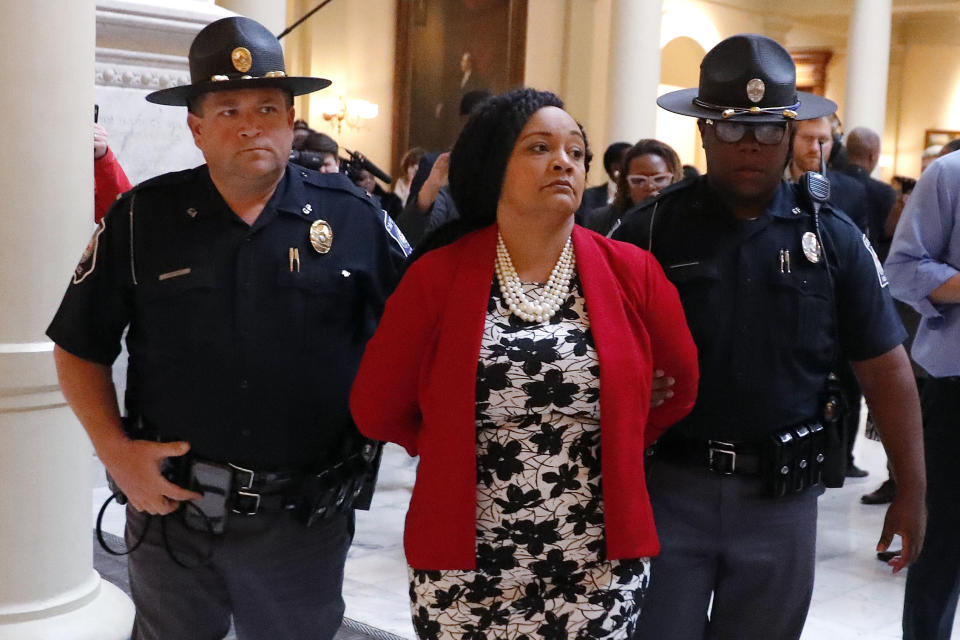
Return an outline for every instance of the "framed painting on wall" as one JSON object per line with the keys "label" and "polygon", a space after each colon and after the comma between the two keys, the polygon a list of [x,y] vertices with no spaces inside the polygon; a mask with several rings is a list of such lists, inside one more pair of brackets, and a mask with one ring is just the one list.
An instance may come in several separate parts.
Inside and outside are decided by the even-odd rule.
{"label": "framed painting on wall", "polygon": [[459,104],[464,94],[474,90],[486,90],[496,94],[523,84],[527,12],[527,0],[398,0],[394,92],[393,168],[396,173],[400,157],[411,147],[421,147],[437,151],[450,149],[460,129]]}
{"label": "framed painting on wall", "polygon": [[960,138],[960,131],[956,130],[934,129],[927,129],[925,132],[923,150],[933,145],[943,145],[955,139]]}

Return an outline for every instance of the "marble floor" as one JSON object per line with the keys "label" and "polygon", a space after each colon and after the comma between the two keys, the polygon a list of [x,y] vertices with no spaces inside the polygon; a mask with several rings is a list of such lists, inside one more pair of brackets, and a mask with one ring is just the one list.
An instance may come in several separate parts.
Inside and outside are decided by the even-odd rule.
{"label": "marble floor", "polygon": [[[861,505],[858,497],[876,488],[886,476],[884,455],[881,446],[860,436],[855,451],[858,465],[870,471],[869,478],[849,479],[842,489],[828,490],[820,502],[817,572],[812,605],[802,640],[851,640],[855,639],[892,640],[901,637],[900,622],[905,575],[892,575],[889,567],[875,558],[875,547],[881,528],[886,507]],[[391,445],[386,448],[373,507],[370,512],[358,512],[356,537],[348,557],[344,589],[347,617],[401,638],[414,639],[408,606],[406,570],[401,541],[404,515],[415,474],[415,462],[400,449]],[[104,530],[122,536],[123,511],[111,505],[104,520]],[[94,516],[107,495],[102,478],[102,469],[95,471]],[[960,632],[959,620],[953,628]]]}

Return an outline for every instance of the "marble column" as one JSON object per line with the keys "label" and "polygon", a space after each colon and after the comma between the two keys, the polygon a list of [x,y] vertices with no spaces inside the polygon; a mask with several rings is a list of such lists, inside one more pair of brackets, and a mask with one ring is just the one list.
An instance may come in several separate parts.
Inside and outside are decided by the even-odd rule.
{"label": "marble column", "polygon": [[633,143],[642,138],[655,136],[656,100],[660,76],[660,32],[662,8],[662,0],[613,0],[611,15],[611,29],[608,80],[607,127],[607,144],[618,141]]}
{"label": "marble column", "polygon": [[844,131],[849,131],[858,126],[865,126],[882,135],[885,129],[886,99],[888,80],[892,9],[892,0],[856,0],[850,21],[845,102],[843,118]]}
{"label": "marble column", "polygon": [[259,22],[276,35],[280,33],[287,27],[286,20],[286,2],[281,0],[216,0],[217,5],[224,8]]}
{"label": "marble column", "polygon": [[0,77],[15,79],[0,127],[8,159],[0,176],[0,191],[3,195],[0,241],[0,489],[0,639],[120,640],[129,636],[134,612],[132,603],[118,588],[102,580],[92,567],[91,502],[92,447],[59,391],[51,353],[53,346],[43,333],[55,310],[92,229],[92,127],[94,96],[95,9],[93,0],[36,0],[19,3],[0,20]]}

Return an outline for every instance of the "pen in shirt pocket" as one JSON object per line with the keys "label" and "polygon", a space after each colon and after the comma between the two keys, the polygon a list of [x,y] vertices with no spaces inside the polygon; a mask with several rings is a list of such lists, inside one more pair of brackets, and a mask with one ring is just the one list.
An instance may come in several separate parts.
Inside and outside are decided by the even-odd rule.
{"label": "pen in shirt pocket", "polygon": [[291,273],[296,272],[300,272],[300,264],[299,249],[294,247],[290,247],[288,251],[289,270]]}

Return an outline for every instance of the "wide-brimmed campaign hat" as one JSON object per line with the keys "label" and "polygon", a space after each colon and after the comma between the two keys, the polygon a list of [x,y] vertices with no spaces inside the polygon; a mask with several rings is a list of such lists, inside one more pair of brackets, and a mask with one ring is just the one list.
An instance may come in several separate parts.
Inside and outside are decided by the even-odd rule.
{"label": "wide-brimmed campaign hat", "polygon": [[214,91],[251,88],[280,88],[299,96],[330,86],[331,80],[312,77],[290,77],[286,75],[282,48],[276,37],[260,23],[241,15],[213,21],[199,32],[191,45],[188,57],[192,84],[155,91],[145,96],[148,101],[162,105],[186,106],[189,100],[203,93]]}
{"label": "wide-brimmed campaign hat", "polygon": [[833,101],[811,93],[796,91],[796,69],[790,54],[775,40],[756,34],[739,34],[723,40],[705,55],[700,67],[699,87],[675,91],[660,96],[657,101],[660,107],[679,114],[701,118],[763,123],[814,119],[834,113],[838,107]]}

